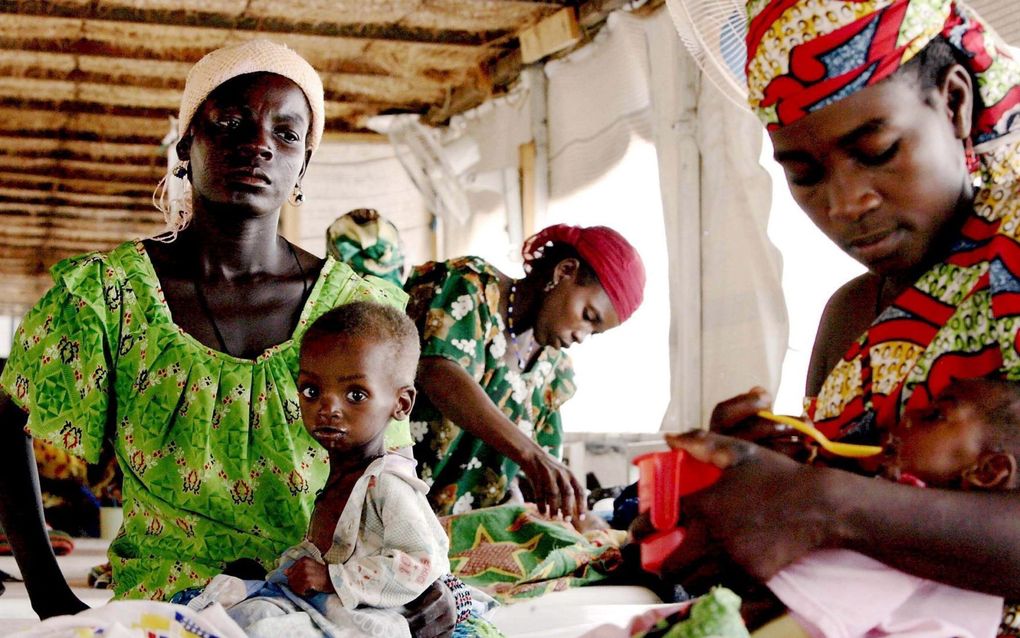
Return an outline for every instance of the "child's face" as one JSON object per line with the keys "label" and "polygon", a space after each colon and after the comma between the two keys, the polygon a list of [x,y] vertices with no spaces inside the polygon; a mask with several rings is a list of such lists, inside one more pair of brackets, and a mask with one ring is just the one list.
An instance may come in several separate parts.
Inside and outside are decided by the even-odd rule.
{"label": "child's face", "polygon": [[913,475],[932,487],[959,487],[964,472],[975,465],[985,448],[988,423],[980,383],[956,382],[944,391],[926,408],[908,411],[902,421],[892,432],[894,453],[891,470]]}
{"label": "child's face", "polygon": [[353,452],[361,450],[367,457],[383,453],[383,432],[391,418],[406,418],[413,403],[414,388],[399,385],[393,373],[393,350],[385,345],[369,339],[346,337],[321,336],[303,345],[297,384],[304,424],[309,433],[330,452]]}

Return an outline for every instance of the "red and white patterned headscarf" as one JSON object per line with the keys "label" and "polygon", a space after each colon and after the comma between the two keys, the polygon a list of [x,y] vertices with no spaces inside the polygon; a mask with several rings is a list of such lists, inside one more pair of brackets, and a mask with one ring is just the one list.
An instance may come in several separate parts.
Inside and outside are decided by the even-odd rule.
{"label": "red and white patterned headscarf", "polygon": [[984,108],[978,116],[972,138],[975,145],[998,137],[1008,131],[1012,122],[1020,116],[1020,67],[1013,51],[965,4],[948,0],[753,0],[747,3],[748,22],[746,66],[750,106],[769,129],[784,126],[890,76],[918,53],[935,37],[941,34],[960,54],[977,81]]}

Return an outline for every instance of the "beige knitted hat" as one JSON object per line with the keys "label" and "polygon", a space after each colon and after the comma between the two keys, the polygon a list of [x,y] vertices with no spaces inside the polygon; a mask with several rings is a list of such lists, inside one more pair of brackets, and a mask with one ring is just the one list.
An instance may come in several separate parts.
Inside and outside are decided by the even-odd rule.
{"label": "beige knitted hat", "polygon": [[180,137],[185,134],[197,109],[213,90],[230,79],[249,73],[266,72],[278,74],[295,82],[304,91],[311,109],[311,121],[308,148],[315,149],[320,143],[324,127],[324,91],[320,77],[312,66],[293,50],[265,39],[256,39],[212,51],[196,63],[188,73],[180,108],[178,129]]}

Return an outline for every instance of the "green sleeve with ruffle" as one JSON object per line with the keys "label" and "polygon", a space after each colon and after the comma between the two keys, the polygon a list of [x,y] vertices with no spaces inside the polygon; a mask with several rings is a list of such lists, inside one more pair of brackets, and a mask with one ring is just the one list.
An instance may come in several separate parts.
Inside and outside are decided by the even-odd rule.
{"label": "green sleeve with ruffle", "polygon": [[112,266],[104,255],[90,254],[60,262],[51,269],[55,284],[24,317],[14,338],[9,359],[0,379],[0,385],[28,415],[26,429],[32,436],[49,442],[91,463],[98,462],[109,418],[111,371],[115,369],[121,322],[123,275]]}

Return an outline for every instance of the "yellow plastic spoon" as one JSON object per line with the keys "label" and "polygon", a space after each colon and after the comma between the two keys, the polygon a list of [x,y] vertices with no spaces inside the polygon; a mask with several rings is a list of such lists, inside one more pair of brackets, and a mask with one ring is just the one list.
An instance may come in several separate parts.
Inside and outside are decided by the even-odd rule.
{"label": "yellow plastic spoon", "polygon": [[796,418],[783,415],[777,415],[769,411],[758,411],[757,415],[765,419],[790,426],[817,441],[822,448],[835,455],[853,458],[871,457],[882,453],[883,449],[881,446],[855,444],[830,441],[825,435],[809,423]]}

